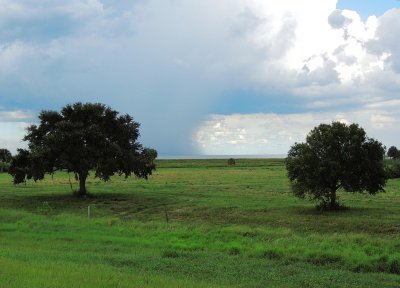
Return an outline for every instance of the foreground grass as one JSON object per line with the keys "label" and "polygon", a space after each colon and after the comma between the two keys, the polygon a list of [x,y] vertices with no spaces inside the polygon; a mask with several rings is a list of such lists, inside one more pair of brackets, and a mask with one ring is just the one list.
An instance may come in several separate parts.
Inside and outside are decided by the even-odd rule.
{"label": "foreground grass", "polygon": [[[93,196],[82,200],[72,197],[68,174],[60,173],[41,182],[13,187],[8,175],[0,174],[0,287],[219,287],[223,286],[254,287],[390,287],[400,287],[400,181],[389,181],[386,193],[375,196],[340,194],[342,202],[352,209],[337,212],[321,213],[314,209],[312,203],[294,198],[290,193],[282,160],[255,160],[238,160],[235,167],[227,167],[226,160],[160,161],[157,173],[148,181],[115,177],[107,184],[91,178],[87,185]],[[91,208],[91,219],[86,215],[89,204]],[[77,189],[77,184],[72,180],[73,189]]]}

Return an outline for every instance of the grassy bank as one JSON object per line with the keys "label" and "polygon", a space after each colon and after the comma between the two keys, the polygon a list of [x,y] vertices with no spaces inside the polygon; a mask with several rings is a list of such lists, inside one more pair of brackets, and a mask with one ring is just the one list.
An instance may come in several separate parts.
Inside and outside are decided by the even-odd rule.
{"label": "grassy bank", "polygon": [[[157,171],[148,181],[115,177],[107,184],[93,178],[88,180],[88,188],[92,196],[85,199],[72,198],[70,180],[74,190],[79,186],[67,173],[59,173],[41,182],[29,182],[25,185],[13,186],[8,175],[0,173],[0,287],[233,287],[374,287],[400,287],[400,180],[389,180],[386,193],[375,196],[339,193],[340,201],[351,209],[321,213],[314,209],[314,203],[294,198],[291,194],[282,159],[238,159],[235,166],[228,166],[226,160],[159,160]],[[88,219],[88,205],[91,215]]]}

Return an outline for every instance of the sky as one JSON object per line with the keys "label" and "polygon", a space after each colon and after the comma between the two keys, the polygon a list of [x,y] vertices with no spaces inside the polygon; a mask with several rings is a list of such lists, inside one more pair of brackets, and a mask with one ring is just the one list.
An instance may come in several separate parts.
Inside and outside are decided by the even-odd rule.
{"label": "sky", "polygon": [[295,142],[302,142],[310,130],[319,124],[332,122],[357,123],[366,130],[368,136],[377,139],[387,146],[400,146],[400,44],[396,31],[400,31],[400,2],[395,0],[299,0],[268,1],[262,0],[58,0],[0,0],[0,147],[15,153],[16,149],[27,146],[22,140],[27,126],[36,123],[40,110],[60,110],[64,105],[79,101],[104,103],[123,114],[128,114],[141,124],[141,143],[158,150],[159,155],[240,155],[285,154]]}

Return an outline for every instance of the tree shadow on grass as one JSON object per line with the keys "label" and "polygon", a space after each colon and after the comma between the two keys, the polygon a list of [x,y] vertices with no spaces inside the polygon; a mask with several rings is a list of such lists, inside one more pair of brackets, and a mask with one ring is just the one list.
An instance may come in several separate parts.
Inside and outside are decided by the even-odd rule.
{"label": "tree shadow on grass", "polygon": [[327,216],[335,216],[333,215],[341,216],[339,215],[353,216],[374,215],[383,210],[375,207],[350,207],[344,206],[340,208],[342,209],[326,210],[322,210],[315,207],[308,206],[306,207],[296,207],[292,208],[292,213],[296,214],[307,215],[312,215],[316,216],[320,215]]}
{"label": "tree shadow on grass", "polygon": [[317,209],[314,207],[297,207],[291,209],[290,215],[291,213],[290,219],[298,219],[287,226],[295,230],[301,229],[302,230],[329,233],[365,233],[373,235],[380,235],[397,234],[400,232],[400,228],[395,219],[388,218],[387,215],[388,211],[384,209],[375,207],[348,207],[347,209],[322,211]]}
{"label": "tree shadow on grass", "polygon": [[172,199],[160,195],[154,196],[143,193],[132,193],[107,193],[89,194],[87,197],[81,198],[75,196],[70,193],[29,195],[19,195],[11,197],[3,198],[0,207],[25,210],[25,211],[40,214],[44,204],[50,208],[52,215],[57,215],[63,213],[70,213],[80,215],[86,211],[90,205],[92,216],[108,216],[127,217],[140,214],[150,215],[163,213],[165,207],[172,203]]}

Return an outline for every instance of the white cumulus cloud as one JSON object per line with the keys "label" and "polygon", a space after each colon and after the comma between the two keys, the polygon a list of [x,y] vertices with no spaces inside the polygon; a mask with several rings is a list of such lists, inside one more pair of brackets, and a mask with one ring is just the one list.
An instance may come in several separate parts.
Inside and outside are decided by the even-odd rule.
{"label": "white cumulus cloud", "polygon": [[304,142],[307,134],[315,127],[322,123],[330,124],[333,121],[339,121],[346,124],[357,123],[366,130],[368,136],[379,140],[389,146],[396,144],[394,139],[397,139],[397,135],[392,135],[393,127],[400,126],[400,115],[396,114],[390,114],[383,111],[373,110],[360,110],[358,111],[335,113],[312,113],[290,114],[282,115],[270,113],[221,115],[212,115],[209,120],[204,122],[195,135],[196,142],[201,152],[207,155],[254,155],[277,154],[285,154],[295,142]]}
{"label": "white cumulus cloud", "polygon": [[[400,9],[390,10],[380,17],[370,16],[365,21],[354,11],[337,9],[337,0],[285,0],[275,1],[253,0],[195,0],[191,1],[171,0],[122,1],[100,0],[22,1],[0,0],[0,35],[0,105],[9,111],[15,109],[16,102],[24,110],[58,109],[64,104],[76,101],[103,102],[122,112],[132,114],[142,125],[142,139],[145,144],[159,149],[161,154],[194,153],[192,143],[204,153],[222,152],[223,145],[238,153],[285,153],[290,143],[300,138],[319,121],[330,121],[340,114],[350,121],[360,121],[374,133],[391,143],[400,142],[390,131],[396,127],[400,84],[400,45],[395,32],[400,29]],[[235,103],[238,93],[241,102]],[[211,114],[209,121],[201,122]],[[268,126],[268,120],[276,125]]]}

